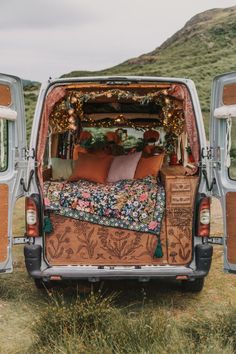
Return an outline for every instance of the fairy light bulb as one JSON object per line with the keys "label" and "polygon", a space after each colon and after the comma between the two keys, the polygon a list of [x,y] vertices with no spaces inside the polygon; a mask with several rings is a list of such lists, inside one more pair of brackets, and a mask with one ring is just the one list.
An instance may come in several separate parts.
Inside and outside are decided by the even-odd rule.
{"label": "fairy light bulb", "polygon": [[73,115],[75,111],[73,108],[70,108],[68,111],[69,116],[70,115]]}
{"label": "fairy light bulb", "polygon": [[72,104],[77,102],[77,98],[74,96],[72,96],[70,101],[71,101]]}

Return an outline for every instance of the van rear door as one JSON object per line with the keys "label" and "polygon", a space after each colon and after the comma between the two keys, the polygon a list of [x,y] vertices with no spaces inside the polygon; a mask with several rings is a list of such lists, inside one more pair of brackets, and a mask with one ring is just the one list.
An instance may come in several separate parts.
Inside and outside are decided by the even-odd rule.
{"label": "van rear door", "polygon": [[0,272],[8,272],[12,271],[12,257],[11,253],[12,243],[12,214],[15,202],[17,198],[23,195],[23,190],[19,180],[24,177],[26,168],[26,163],[24,159],[26,144],[24,105],[22,85],[20,79],[16,77],[3,74],[0,74]]}
{"label": "van rear door", "polygon": [[216,180],[215,196],[220,196],[223,213],[224,233],[224,269],[229,272],[236,273],[236,72],[218,76],[214,79],[213,83],[211,109],[211,117],[210,142],[214,152],[214,158],[212,162],[212,173]]}

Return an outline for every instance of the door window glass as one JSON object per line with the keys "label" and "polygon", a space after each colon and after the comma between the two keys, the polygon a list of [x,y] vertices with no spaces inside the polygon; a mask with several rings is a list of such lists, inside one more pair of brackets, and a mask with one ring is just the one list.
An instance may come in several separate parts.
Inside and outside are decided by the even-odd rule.
{"label": "door window glass", "polygon": [[229,174],[230,178],[236,180],[236,123],[235,119],[232,119],[231,137],[231,143],[230,158],[231,162],[230,160]]}
{"label": "door window glass", "polygon": [[8,166],[8,130],[7,128],[8,124],[6,120],[0,119],[0,172],[2,172],[6,170]]}

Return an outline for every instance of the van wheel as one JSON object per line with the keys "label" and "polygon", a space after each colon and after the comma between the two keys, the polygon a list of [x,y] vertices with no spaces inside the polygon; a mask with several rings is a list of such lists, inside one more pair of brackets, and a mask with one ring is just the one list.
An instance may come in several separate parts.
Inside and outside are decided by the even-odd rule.
{"label": "van wheel", "polygon": [[51,282],[46,282],[41,279],[34,279],[35,284],[36,288],[42,290],[49,289],[51,286]]}
{"label": "van wheel", "polygon": [[204,285],[204,282],[205,278],[198,278],[192,281],[188,280],[183,280],[181,283],[182,291],[185,292],[191,292],[195,293],[199,292],[203,289]]}

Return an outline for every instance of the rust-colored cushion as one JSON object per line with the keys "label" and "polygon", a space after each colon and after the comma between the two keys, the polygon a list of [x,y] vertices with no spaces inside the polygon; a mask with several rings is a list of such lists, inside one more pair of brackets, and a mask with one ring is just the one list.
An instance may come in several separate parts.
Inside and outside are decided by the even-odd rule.
{"label": "rust-colored cushion", "polygon": [[107,178],[108,173],[113,159],[113,157],[109,155],[101,157],[93,154],[83,153],[79,153],[78,159],[75,163],[74,168],[72,174],[69,179],[69,181],[78,181],[79,179],[83,179],[94,182],[101,183],[105,183]]}
{"label": "rust-colored cushion", "polygon": [[135,173],[134,178],[137,179],[141,179],[151,175],[153,176],[157,176],[158,173],[162,166],[164,155],[165,154],[158,154],[160,155],[156,155],[149,157],[141,157],[141,158],[138,163]]}
{"label": "rust-colored cushion", "polygon": [[87,152],[86,148],[83,147],[78,144],[76,144],[75,146],[74,144],[73,153],[73,160],[77,160],[80,153],[85,153]]}

